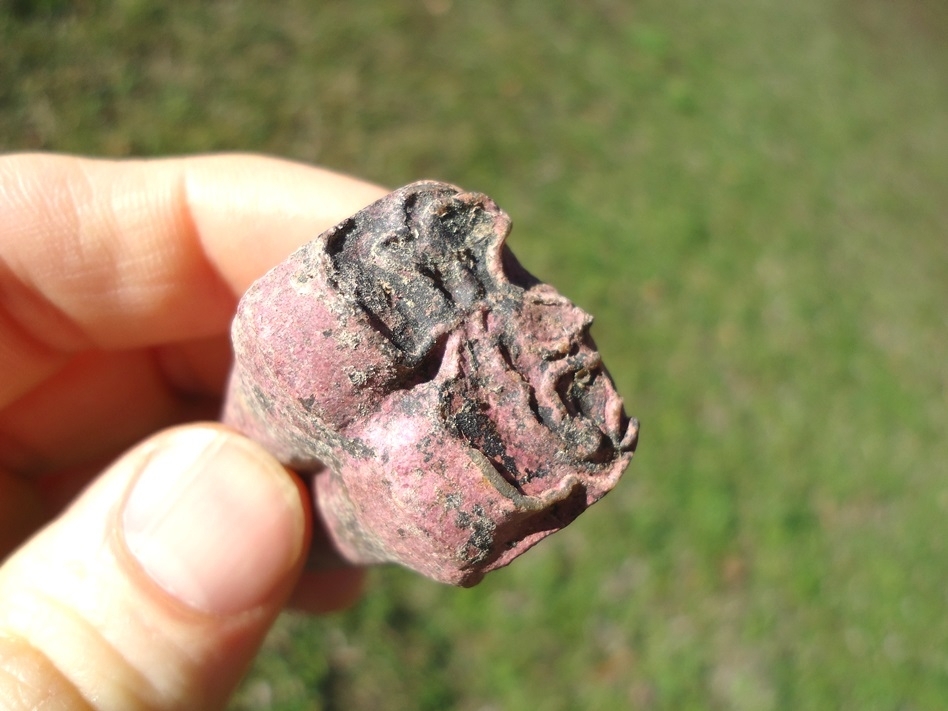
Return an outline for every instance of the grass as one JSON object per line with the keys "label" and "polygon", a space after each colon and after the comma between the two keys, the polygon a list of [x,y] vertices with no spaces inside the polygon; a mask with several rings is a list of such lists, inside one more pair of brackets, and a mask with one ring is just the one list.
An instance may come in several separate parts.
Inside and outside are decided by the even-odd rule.
{"label": "grass", "polygon": [[721,0],[478,3],[208,2],[175,6],[133,0],[0,2],[0,148],[60,150],[119,156],[252,149],[316,162],[392,185],[430,176],[490,193],[516,220],[512,245],[526,265],[597,316],[596,337],[632,412],[644,422],[641,448],[621,487],[572,526],[471,591],[447,589],[395,568],[375,571],[367,599],[348,614],[320,620],[284,615],[233,702],[232,709],[800,709],[940,709],[948,705],[948,442],[948,201],[948,14],[939,0]]}

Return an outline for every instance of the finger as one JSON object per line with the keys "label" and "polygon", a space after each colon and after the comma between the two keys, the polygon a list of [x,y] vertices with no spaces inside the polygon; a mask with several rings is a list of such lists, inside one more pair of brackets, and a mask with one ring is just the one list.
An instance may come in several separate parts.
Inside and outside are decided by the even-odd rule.
{"label": "finger", "polygon": [[17,155],[0,158],[0,372],[6,374],[0,386],[0,407],[64,364],[63,354],[89,348],[129,348],[225,333],[237,297],[250,282],[303,243],[384,193],[380,188],[324,170],[257,156],[214,156],[151,161],[110,162],[49,155]]}
{"label": "finger", "polygon": [[136,709],[221,708],[259,646],[271,622],[290,595],[305,558],[310,525],[303,490],[280,465],[256,445],[218,426],[197,425],[164,432],[124,456],[59,518],[13,555],[0,570],[0,700],[14,699],[14,708],[32,708],[53,693],[73,696],[93,709]]}
{"label": "finger", "polygon": [[304,570],[295,589],[288,602],[288,606],[296,610],[313,614],[323,614],[348,607],[361,595],[365,580],[365,571],[360,568],[348,568],[320,571]]}
{"label": "finger", "polygon": [[147,351],[89,351],[75,357],[63,368],[7,410],[0,412],[0,430],[4,435],[4,446],[0,447],[0,462],[4,467],[23,474],[36,474],[88,460],[106,452],[119,452],[142,437],[142,433],[154,431],[173,422],[187,406],[171,392],[155,366],[154,357]]}
{"label": "finger", "polygon": [[170,347],[128,351],[89,351],[76,355],[64,366],[31,391],[0,412],[0,467],[33,478],[68,467],[73,467],[106,455],[111,457],[156,430],[185,421],[218,417],[220,398],[230,360],[229,342],[224,336]]}
{"label": "finger", "polygon": [[[288,603],[288,607],[301,611],[316,614],[320,614],[345,607],[360,596],[365,580],[365,570],[360,567],[354,567],[347,563],[340,557],[324,524],[317,514],[313,520],[309,557],[295,589]],[[307,500],[313,502],[313,490],[311,486],[306,495]],[[318,507],[313,506],[312,510],[318,512]]]}
{"label": "finger", "polygon": [[220,398],[231,358],[228,339],[221,337],[142,351],[89,352],[76,355],[66,366],[0,413],[0,559],[21,543],[25,536],[56,515],[121,451],[159,429],[189,421],[215,419],[220,411]]}
{"label": "finger", "polygon": [[31,533],[47,519],[46,508],[35,488],[22,478],[0,468],[0,490],[4,493],[0,500],[0,551],[0,562]]}

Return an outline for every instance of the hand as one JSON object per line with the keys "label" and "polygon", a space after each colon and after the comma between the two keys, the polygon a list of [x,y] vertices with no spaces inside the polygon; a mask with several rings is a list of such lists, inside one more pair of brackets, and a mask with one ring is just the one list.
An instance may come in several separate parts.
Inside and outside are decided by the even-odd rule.
{"label": "hand", "polygon": [[216,417],[231,358],[227,331],[238,297],[257,277],[303,243],[383,194],[380,188],[322,170],[262,157],[236,155],[119,163],[47,155],[0,156],[0,561],[0,665],[0,704],[3,708],[162,709],[223,707],[278,612],[289,602],[312,611],[327,611],[351,603],[360,588],[360,572],[346,569],[318,573],[303,570],[313,532],[310,503],[301,482],[253,442],[217,424],[196,423]]}

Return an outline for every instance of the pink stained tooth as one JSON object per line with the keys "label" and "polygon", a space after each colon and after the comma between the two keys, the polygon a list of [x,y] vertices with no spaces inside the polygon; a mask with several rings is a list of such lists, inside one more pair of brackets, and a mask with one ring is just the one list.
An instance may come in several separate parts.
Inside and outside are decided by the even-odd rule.
{"label": "pink stained tooth", "polygon": [[311,476],[316,504],[341,557],[354,564],[397,562],[436,580],[462,586],[476,585],[488,571],[504,566],[546,536],[566,526],[616,485],[637,444],[638,421],[629,419],[589,335],[590,316],[527,272],[505,245],[511,222],[489,197],[426,180],[399,189],[314,239],[252,285],[240,302],[232,330],[235,359],[223,420],[262,444],[288,466]]}

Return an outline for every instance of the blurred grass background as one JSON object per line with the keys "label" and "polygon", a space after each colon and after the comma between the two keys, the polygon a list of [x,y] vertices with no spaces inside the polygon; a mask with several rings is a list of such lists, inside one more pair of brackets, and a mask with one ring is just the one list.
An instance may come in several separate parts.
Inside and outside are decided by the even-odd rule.
{"label": "blurred grass background", "polygon": [[263,151],[324,165],[393,186],[422,178],[444,179],[491,194],[515,219],[512,246],[526,266],[598,316],[594,333],[632,413],[644,423],[640,450],[620,488],[573,525],[473,590],[448,589],[397,569],[376,570],[366,599],[351,612],[323,620],[284,615],[232,704],[233,709],[433,709],[554,711],[564,709],[948,709],[948,43],[948,6],[941,0],[592,0],[588,2],[328,1],[158,3],[141,0],[0,0],[0,150],[44,149],[114,156],[233,150]]}

